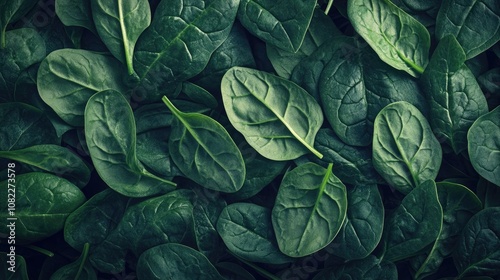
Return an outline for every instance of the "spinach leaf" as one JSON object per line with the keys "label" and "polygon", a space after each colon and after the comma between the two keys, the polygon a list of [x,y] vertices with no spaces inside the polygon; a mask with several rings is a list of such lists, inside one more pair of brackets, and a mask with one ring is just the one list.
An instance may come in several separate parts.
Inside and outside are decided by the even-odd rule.
{"label": "spinach leaf", "polygon": [[142,86],[154,96],[156,92],[161,92],[172,83],[184,81],[200,73],[208,62],[213,52],[222,44],[229,34],[237,12],[239,0],[198,0],[191,3],[179,0],[173,1],[161,1],[156,10],[150,27],[142,34],[137,43],[134,55],[134,68],[141,81]]}
{"label": "spinach leaf", "polygon": [[464,186],[452,183],[443,182],[436,184],[439,201],[443,210],[443,224],[439,234],[438,238],[430,250],[412,261],[412,266],[416,269],[415,279],[420,279],[426,276],[436,273],[445,258],[451,255],[456,246],[457,240],[465,225],[473,215],[481,210],[482,206],[480,201],[474,193]]}
{"label": "spinach leaf", "polygon": [[324,280],[357,279],[384,280],[393,280],[398,279],[398,272],[396,266],[392,262],[388,262],[384,260],[378,259],[375,256],[371,255],[361,260],[352,261],[334,268],[328,269],[322,272],[313,278],[313,280]]}
{"label": "spinach leaf", "polygon": [[0,151],[0,157],[28,164],[45,171],[53,173],[70,181],[80,188],[82,188],[86,186],[90,179],[90,169],[80,157],[68,149],[57,145],[35,145],[23,149],[7,151]]}
{"label": "spinach leaf", "polygon": [[462,231],[457,244],[457,247],[453,255],[453,259],[457,268],[459,273],[459,277],[470,276],[492,276],[497,275],[500,271],[498,264],[500,260],[500,224],[498,218],[500,214],[500,207],[493,207],[484,209],[472,217]]}
{"label": "spinach leaf", "polygon": [[111,90],[97,92],[89,100],[85,109],[85,136],[91,158],[94,165],[100,177],[114,190],[124,195],[132,197],[144,197],[153,195],[172,190],[176,184],[168,180],[160,178],[147,171],[137,158],[136,153],[136,129],[135,122],[132,111],[129,104],[121,93]]}
{"label": "spinach leaf", "polygon": [[217,221],[222,211],[227,205],[226,201],[218,197],[206,197],[206,199],[200,199],[200,195],[193,206],[193,224],[196,242],[196,244],[200,252],[204,254],[212,263],[216,263],[221,256],[225,253],[225,246],[216,229]]}
{"label": "spinach leaf", "polygon": [[197,183],[209,189],[225,192],[235,192],[242,187],[245,177],[246,170],[241,153],[236,145],[224,127],[210,117],[197,113],[185,113],[178,110],[165,95],[163,101],[175,117],[173,121],[171,134],[169,140],[169,150],[176,165],[184,174]]}
{"label": "spinach leaf", "polygon": [[443,219],[443,211],[439,202],[435,182],[431,180],[429,180],[422,183],[405,196],[401,203],[388,218],[384,230],[384,247],[385,251],[383,259],[390,261],[398,261],[413,256],[432,243],[437,239],[442,227]]}
{"label": "spinach leaf", "polygon": [[[137,275],[139,280],[168,279],[181,279],[204,280],[222,280],[224,279],[203,254],[191,248],[181,244],[170,243],[161,245],[148,250],[141,255],[137,264],[138,268]],[[156,265],[161,263],[163,265]]]}
{"label": "spinach leaf", "polygon": [[92,16],[97,32],[112,54],[119,60],[125,63],[127,67],[129,75],[133,75],[134,71],[132,63],[133,59],[134,48],[137,41],[142,32],[150,25],[151,19],[151,12],[148,0],[123,1],[119,0],[112,1],[98,0],[91,0]]}
{"label": "spinach leaf", "polygon": [[82,251],[86,243],[90,244],[91,252],[95,246],[103,242],[107,237],[117,226],[130,202],[131,199],[120,194],[108,188],[105,190],[96,194],[77,209],[70,214],[66,220],[64,228],[64,239],[70,246],[79,251]]}
{"label": "spinach leaf", "polygon": [[466,58],[463,50],[457,41],[453,36],[449,35],[442,38],[433,55],[430,62],[421,79],[424,90],[427,94],[431,109],[429,118],[432,129],[437,138],[446,140],[457,154],[467,149],[467,132],[474,121],[480,116],[488,112],[488,106],[486,100],[474,76],[464,63]]}
{"label": "spinach leaf", "polygon": [[388,183],[402,193],[407,194],[413,189],[427,180],[434,180],[438,173],[442,158],[442,150],[439,143],[433,134],[427,121],[420,111],[412,105],[406,102],[396,102],[385,107],[376,117],[374,126],[373,145],[373,163],[375,168]]}
{"label": "spinach leaf", "polygon": [[332,172],[332,164],[325,168],[313,163],[305,163],[286,173],[281,183],[272,212],[272,222],[280,250],[287,255],[294,257],[299,257],[311,254],[329,245],[340,230],[345,219],[347,208],[347,196],[346,187]]}
{"label": "spinach leaf", "polygon": [[91,0],[56,0],[55,3],[55,11],[57,15],[63,24],[67,26],[76,26],[85,28],[95,33],[96,33],[95,25],[92,19]]}
{"label": "spinach leaf", "polygon": [[330,245],[334,249],[333,254],[347,260],[362,259],[371,254],[378,244],[381,238],[384,224],[384,209],[379,191],[376,185],[359,185],[347,189],[347,214],[346,219],[339,233]]}
{"label": "spinach leaf", "polygon": [[426,28],[419,22],[388,0],[356,0],[348,2],[348,16],[354,28],[366,41],[375,51],[382,60],[396,69],[405,71],[411,75],[416,77],[423,73],[428,61],[428,56],[430,45],[430,35]]}
{"label": "spinach leaf", "polygon": [[[8,209],[12,207],[8,205],[7,197],[15,200],[16,233],[16,241],[20,243],[26,243],[41,240],[50,236],[62,230],[66,219],[72,212],[85,202],[86,198],[80,189],[65,179],[46,173],[34,172],[18,175],[0,183],[0,195],[6,199],[0,202],[1,218],[6,222],[9,213]],[[8,227],[3,227],[0,231],[3,234],[8,234]],[[15,195],[8,190],[13,190],[8,184],[15,185]]]}
{"label": "spinach leaf", "polygon": [[500,39],[500,6],[496,0],[476,0],[472,1],[452,0],[444,0],[441,5],[437,19],[436,26],[436,36],[440,41],[448,34],[454,35],[459,43],[463,48],[468,59],[476,56],[492,46]]}
{"label": "spinach leaf", "polygon": [[382,180],[373,166],[372,159],[372,151],[370,147],[359,147],[347,145],[329,128],[323,128],[319,130],[315,140],[315,148],[325,156],[320,160],[310,157],[309,158],[313,161],[326,167],[331,162],[335,163],[332,169],[332,171],[342,182],[355,185],[374,184]]}
{"label": "spinach leaf", "polygon": [[277,1],[267,0],[242,0],[238,12],[238,18],[242,25],[255,36],[268,43],[289,52],[297,52],[301,45],[311,20],[316,3],[316,0],[281,0]]}
{"label": "spinach leaf", "polygon": [[55,272],[50,278],[50,280],[56,280],[60,279],[64,280],[67,279],[90,280],[97,280],[97,274],[88,261],[87,256],[88,258],[89,245],[90,244],[86,243],[83,249],[81,256],[74,262],[62,267]]}
{"label": "spinach leaf", "polygon": [[110,89],[125,93],[125,87],[122,82],[123,71],[119,61],[112,57],[84,50],[66,49],[62,49],[50,53],[42,62],[38,71],[37,85],[40,96],[61,118],[69,124],[75,126],[83,126],[84,122],[84,114],[85,106],[90,97],[97,92]]}
{"label": "spinach leaf", "polygon": [[36,0],[12,0],[8,1],[2,1],[0,4],[0,49],[6,48],[6,42],[7,40],[6,36],[6,32],[7,26],[26,14],[38,1]]}
{"label": "spinach leaf", "polygon": [[125,213],[116,228],[112,230],[103,242],[95,246],[89,257],[91,262],[94,267],[103,272],[110,273],[116,273],[122,271],[125,266],[125,258],[129,249],[137,258],[145,251],[156,246],[166,243],[178,243],[186,241],[192,234],[192,225],[193,206],[191,201],[192,197],[192,192],[187,190],[176,190],[164,195],[155,197],[141,202],[132,206],[128,207]]}
{"label": "spinach leaf", "polygon": [[3,49],[0,49],[0,65],[3,65],[0,69],[0,95],[3,95],[0,100],[14,93],[16,85],[16,83],[23,72],[25,71],[31,66],[43,60],[46,54],[46,50],[45,43],[40,35],[34,29],[26,28],[14,29],[16,30],[7,31],[5,35],[8,40]]}
{"label": "spinach leaf", "polygon": [[13,103],[0,103],[0,123],[3,123],[0,127],[0,151],[18,150],[39,144],[60,144],[54,128],[44,112],[30,105],[22,103],[15,102]]}
{"label": "spinach leaf", "polygon": [[315,135],[324,121],[321,109],[315,100],[305,91],[293,83],[265,72],[241,67],[233,67],[224,75],[221,86],[224,106],[230,122],[238,131],[244,135],[247,142],[264,157],[274,160],[292,160],[310,151],[320,158],[323,156],[313,147]]}
{"label": "spinach leaf", "polygon": [[215,109],[218,106],[217,101],[213,95],[209,92],[203,88],[195,84],[188,82],[183,82],[180,95],[176,98],[182,99],[185,96],[189,100],[206,107],[211,109]]}
{"label": "spinach leaf", "polygon": [[468,150],[472,165],[477,172],[483,177],[498,186],[500,186],[500,134],[500,105],[497,108],[477,119],[470,128],[467,135],[468,143]]}
{"label": "spinach leaf", "polygon": [[224,208],[217,222],[217,230],[231,253],[248,261],[275,264],[281,264],[291,262],[293,259],[280,252],[273,229],[271,218],[271,210],[264,207],[249,203],[235,203]]}

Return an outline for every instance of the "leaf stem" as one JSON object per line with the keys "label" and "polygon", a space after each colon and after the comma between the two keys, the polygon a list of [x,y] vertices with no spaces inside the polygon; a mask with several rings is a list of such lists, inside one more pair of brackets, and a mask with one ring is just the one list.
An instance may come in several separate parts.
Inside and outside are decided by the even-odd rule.
{"label": "leaf stem", "polygon": [[6,27],[4,28],[0,31],[0,49],[4,49],[6,46]]}
{"label": "leaf stem", "polygon": [[89,248],[90,247],[89,243],[85,243],[84,246],[81,257],[81,261],[78,269],[77,274],[76,274],[74,279],[76,280],[80,279],[80,276],[82,272],[87,259]]}
{"label": "leaf stem", "polygon": [[332,6],[334,0],[329,0],[329,1],[325,10],[325,11],[326,16],[329,12]]}
{"label": "leaf stem", "polygon": [[132,58],[132,56],[130,48],[128,44],[128,40],[126,28],[124,23],[124,19],[122,5],[123,7],[122,0],[119,0],[118,6],[119,14],[119,19],[121,31],[123,39],[123,43],[124,49],[125,59],[129,75],[133,75],[134,73]]}
{"label": "leaf stem", "polygon": [[53,257],[54,255],[54,253],[50,251],[34,245],[26,245],[25,247],[40,253],[45,255],[49,257]]}

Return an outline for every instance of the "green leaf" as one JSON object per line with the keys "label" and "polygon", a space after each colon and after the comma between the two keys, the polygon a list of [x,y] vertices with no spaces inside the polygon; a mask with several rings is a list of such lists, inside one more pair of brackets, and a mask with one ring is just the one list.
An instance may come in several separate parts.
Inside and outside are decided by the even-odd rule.
{"label": "green leaf", "polygon": [[437,19],[436,26],[436,36],[440,41],[447,35],[451,34],[456,37],[458,42],[464,49],[467,59],[474,57],[493,46],[500,38],[500,6],[496,0],[472,0],[468,1],[458,0],[444,0],[441,5]]}
{"label": "green leaf", "polygon": [[198,113],[185,113],[178,110],[165,95],[163,101],[175,117],[172,125],[172,129],[169,141],[169,150],[176,165],[188,178],[209,189],[230,193],[238,191],[242,186],[244,182],[246,171],[243,158],[238,148],[224,127],[212,118]]}
{"label": "green leaf", "polygon": [[412,266],[416,269],[415,279],[419,279],[436,273],[446,257],[450,256],[456,246],[457,240],[465,225],[473,215],[481,210],[482,206],[480,201],[476,195],[466,187],[462,185],[451,183],[443,182],[436,184],[439,201],[443,210],[443,224],[437,240],[429,251],[412,261]]}
{"label": "green leaf", "polygon": [[12,0],[8,1],[2,1],[0,4],[0,49],[6,48],[6,40],[7,42],[6,33],[6,29],[9,24],[14,22],[18,19],[24,16],[29,10],[35,6],[38,1],[36,0]]}
{"label": "green leaf", "polygon": [[193,212],[193,206],[191,202],[192,196],[192,192],[187,190],[177,190],[164,195],[149,199],[129,207],[128,208],[117,226],[106,238],[102,243],[96,245],[90,255],[90,260],[93,266],[102,272],[111,273],[117,273],[121,271],[125,268],[125,259],[129,249],[137,258],[145,251],[156,246],[167,243],[178,243],[185,242],[187,238],[192,235],[193,222],[192,218]]}
{"label": "green leaf", "polygon": [[135,45],[139,37],[142,33],[151,23],[151,12],[148,0],[116,0],[112,1],[98,0],[91,0],[92,15],[97,32],[112,54],[119,60],[125,63],[127,67],[130,76],[134,73],[132,62]]}
{"label": "green leaf", "polygon": [[120,63],[115,58],[84,50],[70,49],[62,49],[50,53],[42,62],[38,71],[37,82],[38,90],[42,99],[65,121],[74,126],[83,126],[84,122],[84,114],[85,106],[90,97],[97,92],[110,89],[125,93],[125,87],[122,82],[123,71]]}
{"label": "green leaf", "polygon": [[65,280],[69,279],[88,280],[97,280],[97,275],[95,271],[88,261],[87,256],[88,258],[89,245],[90,244],[86,243],[80,256],[77,260],[69,264],[62,267],[55,272],[50,278],[50,280],[59,280],[57,279]]}
{"label": "green leaf", "polygon": [[55,11],[57,15],[63,24],[67,26],[76,26],[85,28],[95,33],[96,33],[95,25],[92,19],[91,0],[56,0],[55,3]]}
{"label": "green leaf", "polygon": [[45,171],[53,173],[70,181],[80,188],[85,187],[89,181],[91,171],[84,161],[77,155],[68,149],[67,148],[55,145],[35,145],[23,149],[7,151],[0,151],[0,157],[28,164]]}
{"label": "green leaf", "polygon": [[[5,32],[5,36],[7,39],[7,43],[5,44],[3,49],[0,49],[0,65],[3,65],[0,69],[0,95],[7,97],[14,94],[16,83],[23,72],[27,70],[31,66],[42,61],[46,54],[46,47],[42,37],[34,29],[28,28],[21,28]],[[11,1],[15,3],[19,1]],[[0,96],[0,100],[4,98]]]}
{"label": "green leaf", "polygon": [[92,251],[96,246],[103,242],[111,232],[115,229],[122,218],[129,203],[130,199],[108,188],[108,189],[96,194],[77,209],[70,214],[66,220],[64,227],[64,239],[70,246],[79,251],[83,251],[84,244],[89,243]]}
{"label": "green leaf", "polygon": [[385,180],[392,186],[402,193],[407,194],[426,180],[434,180],[438,173],[442,158],[442,151],[439,143],[433,134],[427,121],[417,108],[406,102],[396,102],[385,107],[376,117],[374,126],[373,145],[373,159],[374,167]]}
{"label": "green leaf", "polygon": [[136,153],[136,129],[135,122],[132,111],[129,104],[121,93],[111,90],[95,93],[89,100],[85,109],[85,132],[86,142],[94,165],[99,175],[106,183],[110,187],[114,190],[126,196],[135,197],[144,197],[166,192],[174,189],[176,184],[168,180],[160,178],[147,171],[137,158]]}
{"label": "green leaf", "polygon": [[339,233],[329,246],[336,249],[331,253],[347,260],[362,259],[370,255],[378,244],[381,238],[384,224],[384,209],[379,191],[376,185],[359,185],[347,189],[347,214],[346,219]]}
{"label": "green leaf", "polygon": [[456,266],[460,277],[469,276],[494,276],[500,274],[500,268],[498,264],[500,261],[500,223],[498,218],[500,214],[500,207],[493,207],[484,209],[472,217],[462,231],[457,244],[453,257]]}
{"label": "green leaf", "polygon": [[254,262],[274,264],[281,264],[293,261],[293,259],[280,252],[273,229],[271,218],[271,210],[264,207],[249,203],[236,203],[225,207],[218,219],[217,226],[217,230],[231,253],[243,259]]}
{"label": "green leaf", "polygon": [[172,1],[161,1],[156,10],[150,27],[142,34],[137,43],[134,56],[134,68],[141,81],[141,86],[145,91],[162,92],[173,83],[184,81],[200,73],[207,64],[213,52],[222,44],[229,34],[237,12],[239,0],[198,0],[192,3],[179,0]]}
{"label": "green leaf", "polygon": [[316,134],[323,122],[323,116],[320,107],[313,97],[292,82],[265,72],[241,67],[233,67],[224,75],[221,87],[224,106],[229,119],[233,126],[244,135],[247,142],[264,157],[274,160],[291,160],[310,152],[321,158],[322,156],[313,146]]}
{"label": "green leaf", "polygon": [[195,84],[188,82],[183,82],[181,92],[177,98],[183,98],[184,96],[189,100],[206,107],[211,109],[215,109],[218,105],[217,101],[213,95],[209,92],[203,88]]}
{"label": "green leaf", "polygon": [[181,279],[204,280],[222,280],[224,279],[207,259],[199,252],[187,246],[179,244],[172,243],[158,246],[144,252],[140,257],[137,266],[137,276],[139,280],[168,279]]}
{"label": "green leaf", "polygon": [[394,280],[398,279],[398,272],[396,267],[393,263],[377,259],[375,256],[371,255],[361,260],[352,261],[334,268],[328,269],[322,272],[313,278],[313,280],[330,280],[353,279],[380,280]]}
{"label": "green leaf", "polygon": [[316,4],[316,0],[281,0],[277,1],[267,0],[242,0],[238,12],[238,19],[246,29],[263,41],[286,51],[293,52],[297,52],[301,45],[312,18],[314,9]]}
{"label": "green leaf", "polygon": [[490,112],[478,118],[473,124],[469,130],[467,135],[469,156],[473,167],[484,178],[500,187],[500,105]]}
{"label": "green leaf", "polygon": [[306,256],[320,250],[330,244],[340,230],[346,216],[347,206],[347,196],[346,187],[332,172],[332,163],[326,169],[314,163],[305,163],[286,173],[281,183],[272,212],[272,222],[280,250],[287,255],[294,257]]}
{"label": "green leaf", "polygon": [[396,69],[405,71],[411,75],[416,77],[423,73],[428,61],[428,56],[430,45],[430,35],[426,28],[419,22],[388,0],[354,0],[348,2],[348,16],[354,28],[366,41],[375,51],[382,60]]}
{"label": "green leaf", "polygon": [[[4,199],[0,201],[0,218],[6,221],[9,216],[9,207],[7,198],[15,199],[15,208],[16,242],[22,243],[38,241],[48,237],[62,230],[66,219],[72,212],[85,202],[86,198],[79,188],[68,181],[51,174],[34,172],[18,175],[0,183],[0,194]],[[8,234],[8,227],[3,227],[0,231],[3,234]],[[15,185],[15,189],[7,185]],[[11,190],[15,190],[13,194]]]}
{"label": "green leaf", "polygon": [[[10,280],[29,280],[27,268],[25,258],[17,254],[13,256],[14,260],[11,264],[11,257],[7,254],[12,254],[12,252],[0,252],[0,261],[2,264],[0,267],[2,272],[0,275],[1,279]],[[13,265],[15,261],[15,266]]]}
{"label": "green leaf", "polygon": [[404,198],[399,206],[390,214],[385,225],[384,232],[384,243],[385,253],[382,259],[394,262],[408,258],[415,255],[437,239],[442,227],[443,219],[443,211],[439,202],[436,187],[436,185],[432,179],[424,182],[414,189]]}
{"label": "green leaf", "polygon": [[466,58],[462,48],[453,36],[449,35],[441,39],[421,80],[424,90],[427,94],[430,105],[430,115],[429,120],[434,133],[438,139],[446,140],[457,154],[467,149],[467,132],[474,121],[480,116],[488,112],[488,106],[486,100],[474,76],[464,63]]}

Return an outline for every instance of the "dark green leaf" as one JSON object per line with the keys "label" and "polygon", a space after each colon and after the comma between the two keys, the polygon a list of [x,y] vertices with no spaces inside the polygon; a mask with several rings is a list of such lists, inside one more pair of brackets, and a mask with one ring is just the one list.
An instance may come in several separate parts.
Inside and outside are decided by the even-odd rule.
{"label": "dark green leaf", "polygon": [[41,98],[65,121],[74,126],[83,126],[84,122],[84,114],[85,106],[90,97],[97,92],[112,89],[123,93],[127,92],[122,82],[123,71],[120,63],[115,58],[99,54],[84,50],[68,49],[61,49],[53,52],[46,57],[41,64],[38,72],[37,85]]}
{"label": "dark green leaf", "polygon": [[148,0],[129,0],[125,1],[117,0],[112,1],[106,0],[91,0],[92,15],[97,32],[112,54],[119,60],[126,64],[130,75],[134,73],[132,61],[135,45],[140,35],[149,25],[151,21],[151,12]]}
{"label": "dark green leaf", "polygon": [[280,252],[273,229],[271,218],[271,210],[264,207],[249,203],[236,203],[228,206],[222,211],[217,223],[217,229],[219,233],[230,252],[239,257],[249,261],[256,262],[274,264],[281,264],[291,262],[293,259]]}
{"label": "dark green leaf", "polygon": [[166,192],[172,190],[176,184],[170,181],[156,176],[148,172],[136,157],[136,129],[135,122],[132,111],[129,104],[121,93],[112,90],[108,90],[97,93],[90,98],[85,109],[85,132],[86,140],[90,154],[95,167],[100,177],[114,190],[124,195],[132,197],[143,197]]}
{"label": "dark green leaf", "polygon": [[223,280],[223,278],[203,254],[189,247],[179,244],[172,243],[158,246],[144,252],[140,257],[137,265],[138,267],[137,276],[139,280],[187,279],[194,280]]}
{"label": "dark green leaf", "polygon": [[469,59],[483,52],[495,44],[500,38],[500,3],[495,0],[473,0],[469,1],[459,0],[444,0],[441,5],[437,19],[436,30],[436,35],[439,40],[443,39],[446,35],[450,34],[456,37],[459,43],[464,49],[467,59]]}
{"label": "dark green leaf", "polygon": [[384,209],[377,185],[359,185],[347,189],[347,217],[340,231],[337,236],[329,246],[336,249],[332,253],[347,260],[361,259],[367,257],[375,248],[378,244],[381,238],[384,224]]}
{"label": "dark green leaf", "polygon": [[6,32],[7,26],[26,14],[38,1],[36,0],[11,0],[7,1],[2,1],[0,4],[0,49],[6,48],[6,41],[11,39],[6,39]]}
{"label": "dark green leaf", "polygon": [[0,275],[1,279],[10,280],[29,280],[27,269],[26,261],[22,256],[18,255],[13,255],[14,261],[12,262],[11,256],[7,255],[13,252],[0,252],[0,261],[2,264],[0,267],[2,272]]}
{"label": "dark green leaf", "polygon": [[346,216],[347,206],[347,197],[346,188],[338,178],[331,172],[332,168],[332,163],[326,169],[314,163],[305,163],[286,173],[281,183],[272,212],[272,221],[280,250],[287,255],[294,257],[306,256],[320,250],[330,244],[340,230]]}
{"label": "dark green leaf", "polygon": [[212,263],[216,263],[219,257],[225,253],[225,247],[222,240],[219,235],[216,228],[217,221],[220,215],[227,203],[219,197],[215,197],[214,199],[202,199],[198,198],[193,209],[193,223],[196,242],[198,248]]}
{"label": "dark green leaf", "polygon": [[393,261],[398,261],[415,255],[438,238],[443,222],[443,211],[439,202],[436,187],[436,185],[432,179],[424,182],[414,189],[403,199],[401,203],[388,218],[384,230],[384,247],[385,249],[384,260]]}
{"label": "dark green leaf", "polygon": [[417,108],[406,102],[396,102],[387,106],[378,114],[374,124],[373,147],[373,159],[374,167],[387,182],[401,192],[406,194],[423,182],[427,180],[434,180],[438,173],[442,158],[442,151],[439,143],[433,134],[427,121]]}
{"label": "dark green leaf", "polygon": [[58,279],[65,280],[71,279],[80,280],[97,280],[97,274],[88,261],[87,257],[88,255],[89,245],[90,244],[86,243],[82,252],[79,258],[75,261],[58,269],[50,278],[50,280],[60,280]]}
{"label": "dark green leaf", "polygon": [[175,117],[172,125],[172,129],[169,141],[169,149],[173,160],[181,171],[192,180],[209,189],[225,192],[235,192],[242,187],[245,177],[246,171],[243,159],[240,151],[224,127],[212,118],[198,113],[185,113],[180,111],[172,104],[168,98],[164,96],[163,101]]}
{"label": "dark green leaf", "polygon": [[415,77],[423,73],[428,61],[428,56],[430,45],[430,36],[426,28],[419,22],[388,0],[354,0],[348,2],[348,12],[349,18],[354,28],[377,53],[382,60],[396,69],[405,71]]}
{"label": "dark green leaf", "polygon": [[238,12],[238,18],[245,28],[260,39],[270,44],[289,52],[296,52],[301,46],[310,23],[316,3],[316,0],[281,0],[277,1],[267,0],[242,0]]}
{"label": "dark green leaf", "polygon": [[498,218],[500,214],[500,207],[487,208],[478,213],[471,218],[463,230],[459,238],[453,258],[456,266],[461,277],[466,276],[494,276],[500,273],[500,242],[500,223]]}
{"label": "dark green leaf", "polygon": [[55,3],[55,11],[57,15],[64,25],[69,26],[76,26],[85,28],[95,33],[96,33],[94,23],[92,19],[91,0],[56,0]]}
{"label": "dark green leaf", "polygon": [[478,118],[470,128],[467,135],[469,156],[474,169],[483,177],[500,187],[500,105],[497,108],[486,114]]}
{"label": "dark green leaf", "polygon": [[[51,174],[34,172],[18,175],[0,183],[0,194],[4,199],[0,201],[0,218],[6,221],[9,213],[8,209],[13,207],[8,205],[7,198],[15,199],[16,237],[16,241],[20,243],[37,241],[48,237],[62,230],[66,219],[72,212],[85,202],[86,199],[84,195],[75,185],[64,179]],[[8,227],[3,227],[0,231],[3,235],[8,233]],[[15,189],[7,185],[15,185]],[[14,194],[8,190],[16,190]]]}
{"label": "dark green leaf", "polygon": [[323,116],[317,102],[306,91],[289,81],[261,71],[239,67],[233,67],[225,75],[222,82],[222,90],[224,106],[229,119],[235,128],[245,136],[246,141],[264,157],[274,160],[292,160],[310,151],[320,158],[323,157],[313,146],[316,134],[323,122]]}

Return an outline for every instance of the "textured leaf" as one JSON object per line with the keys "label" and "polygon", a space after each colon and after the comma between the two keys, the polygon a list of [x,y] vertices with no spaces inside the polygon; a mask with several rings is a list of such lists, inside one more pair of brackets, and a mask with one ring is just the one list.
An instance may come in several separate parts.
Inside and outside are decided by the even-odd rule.
{"label": "textured leaf", "polygon": [[316,0],[280,0],[276,1],[268,0],[242,0],[238,12],[238,18],[245,28],[260,39],[286,51],[292,52],[296,52],[301,46],[310,23],[316,3]]}
{"label": "textured leaf", "polygon": [[280,250],[287,255],[294,257],[299,257],[311,254],[327,246],[336,236],[345,220],[347,207],[347,199],[346,188],[338,178],[331,172],[332,164],[326,169],[314,163],[305,163],[286,173],[281,183],[272,212],[272,222]]}
{"label": "textured leaf", "polygon": [[423,73],[428,61],[428,56],[430,45],[430,36],[426,28],[419,22],[388,0],[354,0],[348,2],[348,16],[354,28],[377,53],[382,60],[396,69],[405,71],[415,77]]}
{"label": "textured leaf", "polygon": [[373,159],[374,167],[387,182],[399,191],[406,194],[426,180],[434,180],[438,173],[442,158],[442,151],[439,143],[433,134],[427,121],[417,108],[406,102],[396,102],[387,106],[378,114],[374,124],[373,147]]}
{"label": "textured leaf", "polygon": [[135,122],[131,108],[126,99],[118,92],[111,90],[98,92],[90,98],[85,110],[85,130],[86,142],[94,165],[99,175],[106,183],[110,187],[114,190],[126,196],[135,197],[144,197],[169,191],[175,188],[175,183],[158,177],[148,172],[139,161],[136,156],[136,129]]}
{"label": "textured leaf", "polygon": [[38,1],[36,0],[11,0],[5,1],[0,2],[0,49],[6,48],[6,41],[11,39],[6,39],[6,32],[7,26],[26,14]]}
{"label": "textured leaf", "polygon": [[305,154],[309,151],[321,158],[321,154],[314,149],[313,145],[316,134],[323,122],[323,117],[321,109],[315,100],[305,91],[291,82],[265,72],[241,67],[233,67],[224,75],[222,83],[222,94],[225,109],[229,119],[234,127],[245,136],[246,141],[258,152],[265,157],[274,160],[291,160]]}

